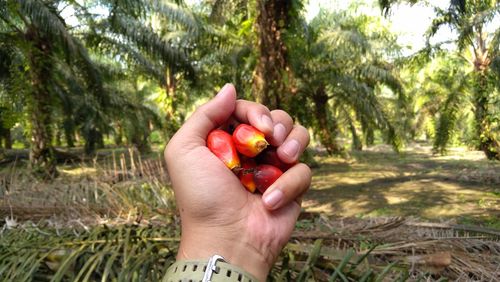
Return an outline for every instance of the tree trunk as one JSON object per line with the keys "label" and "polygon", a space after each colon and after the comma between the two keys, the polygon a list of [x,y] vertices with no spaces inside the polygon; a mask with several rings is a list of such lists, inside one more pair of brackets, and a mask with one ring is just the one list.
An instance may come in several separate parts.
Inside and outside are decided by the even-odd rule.
{"label": "tree trunk", "polygon": [[374,126],[368,121],[360,115],[357,115],[358,120],[360,120],[361,127],[362,133],[364,140],[366,146],[370,146],[374,145],[375,140],[374,131]]}
{"label": "tree trunk", "polygon": [[93,155],[96,151],[97,148],[102,148],[104,147],[103,134],[97,129],[93,127],[86,132],[84,132],[84,137],[85,141],[84,148],[84,153],[88,156]]}
{"label": "tree trunk", "polygon": [[64,135],[64,139],[65,137],[67,147],[71,148],[74,147],[74,139],[75,129],[75,125],[72,119],[68,118],[67,117],[63,124]]}
{"label": "tree trunk", "polygon": [[364,137],[366,146],[370,146],[374,145],[375,139],[373,127],[366,121],[363,119],[361,119],[362,132]]}
{"label": "tree trunk", "polygon": [[28,97],[27,106],[31,129],[30,165],[34,173],[44,178],[52,178],[57,176],[56,161],[54,150],[51,144],[52,137],[51,118],[51,96],[46,83],[51,79],[50,74],[52,73],[51,50],[49,41],[41,37],[33,30],[28,30],[26,37],[32,44],[29,56],[30,64],[30,72],[32,88]]}
{"label": "tree trunk", "polygon": [[180,127],[180,126],[177,120],[176,113],[177,102],[176,101],[176,93],[177,83],[175,75],[175,68],[171,66],[166,69],[166,83],[165,88],[167,105],[166,106],[166,121],[167,141]]}
{"label": "tree trunk", "polygon": [[123,145],[123,129],[120,123],[121,122],[116,122],[115,127],[116,128],[114,134],[114,141],[116,146],[120,146]]}
{"label": "tree trunk", "polygon": [[0,130],[1,134],[0,139],[0,149],[2,146],[2,138],[4,141],[4,148],[7,149],[12,149],[11,128],[3,128],[1,124],[0,126]]}
{"label": "tree trunk", "polygon": [[286,61],[286,47],[282,37],[283,31],[285,31],[289,22],[288,15],[292,6],[292,0],[257,0],[257,15],[256,25],[258,36],[258,41],[259,55],[253,78],[253,94],[257,102],[261,103],[269,107],[270,109],[283,108],[288,93],[290,92],[287,86],[287,82],[290,83],[292,75]]}
{"label": "tree trunk", "polygon": [[483,70],[476,73],[475,80],[474,104],[475,108],[475,135],[478,139],[479,149],[483,151],[488,159],[493,159],[500,160],[500,142],[496,140],[492,130],[492,125],[490,119],[490,115],[488,112],[488,81],[486,70]]}
{"label": "tree trunk", "polygon": [[328,97],[324,86],[320,86],[316,91],[313,96],[315,111],[314,113],[317,124],[318,132],[319,137],[322,144],[330,155],[343,153],[343,151],[337,143],[335,139],[339,130],[337,122],[333,119],[329,121],[328,114]]}
{"label": "tree trunk", "polygon": [[11,129],[7,129],[5,137],[5,148],[8,149],[12,149],[12,144]]}
{"label": "tree trunk", "polygon": [[355,126],[352,120],[350,118],[349,120],[349,125],[352,137],[352,150],[355,151],[362,151],[362,144],[361,139],[360,139]]}
{"label": "tree trunk", "polygon": [[60,128],[56,128],[55,137],[55,146],[57,147],[61,147],[62,141],[61,142],[62,138],[62,132]]}

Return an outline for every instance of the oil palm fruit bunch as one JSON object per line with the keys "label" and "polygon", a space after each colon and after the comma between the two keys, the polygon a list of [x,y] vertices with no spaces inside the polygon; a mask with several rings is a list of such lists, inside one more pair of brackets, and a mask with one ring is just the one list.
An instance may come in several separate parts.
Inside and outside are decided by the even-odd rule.
{"label": "oil palm fruit bunch", "polygon": [[241,183],[249,192],[254,193],[258,190],[261,194],[282,175],[284,171],[288,170],[292,165],[282,162],[279,158],[275,147],[270,146],[266,139],[264,134],[254,127],[247,124],[240,124],[235,129],[232,134],[220,129],[213,130],[207,137],[207,147],[231,170],[237,175]]}

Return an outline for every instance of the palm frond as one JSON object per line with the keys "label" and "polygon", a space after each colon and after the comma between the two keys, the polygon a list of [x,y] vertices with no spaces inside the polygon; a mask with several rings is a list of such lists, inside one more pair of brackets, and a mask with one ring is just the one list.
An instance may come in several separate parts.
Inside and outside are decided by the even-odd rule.
{"label": "palm frond", "polygon": [[186,27],[189,32],[194,34],[198,34],[201,28],[201,25],[196,19],[190,11],[180,5],[163,0],[153,0],[151,7],[151,11],[160,15],[165,18],[171,23],[175,24],[179,24]]}
{"label": "palm frond", "polygon": [[[392,124],[388,116],[383,109],[381,102],[376,96],[373,89],[366,84],[355,79],[349,76],[343,76],[339,81],[332,91],[337,98],[340,99],[338,103],[342,105],[350,105],[360,116],[364,116],[365,119],[372,120],[377,127],[387,133],[387,140],[393,147],[395,151],[399,151],[402,145],[402,140]],[[353,93],[357,93],[354,96]]]}
{"label": "palm frond", "polygon": [[429,38],[435,35],[442,26],[448,25],[452,24],[454,19],[453,14],[451,11],[445,11],[441,9],[436,9],[436,13],[437,15],[433,20],[430,26],[427,30],[425,34],[427,38]]}
{"label": "palm frond", "polygon": [[154,64],[152,60],[148,58],[138,50],[129,44],[127,44],[111,37],[103,35],[104,36],[100,36],[99,43],[99,47],[102,50],[109,50],[112,56],[120,55],[125,56],[128,61],[130,61],[146,74],[151,75],[164,86],[166,84],[165,77],[164,73],[160,70],[162,66],[160,65]]}
{"label": "palm frond", "polygon": [[471,20],[471,24],[475,26],[483,26],[487,23],[493,21],[496,17],[500,15],[500,5],[496,4],[498,5],[485,5],[483,6],[481,11],[479,11],[472,16]]}
{"label": "palm frond", "polygon": [[397,94],[403,93],[403,87],[401,81],[393,73],[388,65],[385,65],[381,62],[371,62],[362,64],[357,67],[357,72],[361,79],[366,80],[370,82],[374,85],[378,83],[383,84],[387,86]]}
{"label": "palm frond", "polygon": [[91,59],[87,49],[79,39],[74,38],[73,41],[76,47],[76,51],[75,58],[80,70],[82,74],[86,79],[89,86],[89,90],[97,96],[101,96],[103,91],[103,82],[101,78],[100,71],[98,65]]}
{"label": "palm frond", "polygon": [[[31,231],[12,230],[3,232],[1,239],[0,255],[0,276],[7,281],[64,281],[68,280],[83,281],[111,280],[126,281],[161,281],[169,265],[175,261],[175,247],[177,240],[170,228],[159,228],[124,226],[113,228],[103,226],[78,236],[70,230],[48,230],[39,233]],[[20,236],[24,240],[19,240]]]}
{"label": "palm frond", "polygon": [[39,30],[46,36],[54,41],[59,42],[67,54],[74,54],[77,47],[71,34],[69,34],[65,24],[54,8],[49,6],[43,2],[38,0],[18,0],[21,15],[26,15],[36,27]]}
{"label": "palm frond", "polygon": [[339,47],[344,48],[350,49],[357,53],[364,53],[372,47],[367,39],[367,38],[360,33],[354,30],[346,30],[338,29],[336,30],[329,30],[321,35],[319,39],[319,43],[323,42],[329,45],[334,49]]}
{"label": "palm frond", "polygon": [[489,45],[489,50],[491,53],[491,57],[495,58],[493,59],[500,57],[500,28],[496,30],[495,34],[493,34],[493,38],[491,40],[490,47]]}
{"label": "palm frond", "polygon": [[391,7],[396,4],[400,3],[404,3],[404,2],[408,3],[413,4],[417,3],[419,0],[378,0],[378,3],[384,15],[389,15]]}
{"label": "palm frond", "polygon": [[[436,121],[436,130],[433,147],[433,152],[442,154],[446,153],[446,148],[449,144],[450,140],[456,129],[457,120],[464,107],[464,104],[467,100],[466,89],[472,74],[467,75],[454,69],[450,71],[445,68],[438,72],[436,79],[443,84],[442,87],[446,87],[449,92],[444,102],[438,111],[439,115],[438,119]],[[450,76],[455,77],[451,82],[448,77]]]}
{"label": "palm frond", "polygon": [[130,17],[115,17],[112,21],[112,29],[119,34],[136,44],[138,48],[157,58],[163,60],[165,64],[181,65],[191,72],[194,71],[187,58],[184,52],[183,52],[178,49],[174,48],[174,45],[161,39],[152,29],[147,27]]}

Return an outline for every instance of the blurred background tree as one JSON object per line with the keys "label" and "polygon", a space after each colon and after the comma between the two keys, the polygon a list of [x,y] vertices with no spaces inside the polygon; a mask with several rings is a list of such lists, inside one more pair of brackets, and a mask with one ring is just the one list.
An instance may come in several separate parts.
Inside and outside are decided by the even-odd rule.
{"label": "blurred background tree", "polygon": [[[499,75],[498,71],[500,32],[498,24],[498,16],[500,12],[500,6],[497,0],[472,1],[468,0],[451,0],[448,9],[435,8],[436,16],[427,33],[428,49],[440,49],[443,42],[433,45],[429,44],[429,39],[433,37],[441,27],[447,26],[457,33],[454,42],[458,48],[460,58],[469,63],[470,67],[466,74],[467,78],[462,76],[461,83],[468,79],[470,96],[466,100],[467,95],[462,87],[450,92],[445,103],[441,108],[434,145],[436,151],[443,151],[456,125],[457,117],[466,102],[470,101],[473,105],[471,109],[474,114],[474,127],[473,142],[475,147],[483,151],[488,159],[500,159],[500,126],[499,105],[498,98],[499,94],[498,81]],[[378,2],[387,14],[391,5],[405,1],[382,0]],[[412,0],[406,2],[415,3],[419,1]]]}
{"label": "blurred background tree", "polygon": [[[470,144],[481,149],[489,159],[499,158],[500,73],[498,16],[499,8],[497,1],[451,1],[448,9],[435,8],[436,16],[427,33],[427,47],[411,56],[404,55],[396,35],[383,15],[363,13],[361,8],[375,1],[355,1],[346,9],[321,10],[313,19],[306,18],[307,1],[294,0],[250,1],[246,0],[186,2],[179,0],[95,0],[91,1],[7,0],[0,3],[0,136],[2,148],[21,148],[28,142],[31,168],[40,175],[55,176],[57,159],[68,157],[66,148],[78,147],[89,157],[106,145],[133,146],[146,153],[153,143],[164,144],[196,106],[209,98],[226,82],[235,83],[240,98],[259,101],[272,109],[279,108],[289,111],[296,120],[310,128],[317,144],[331,154],[343,154],[349,146],[354,151],[379,143],[389,144],[398,151],[406,143],[424,138],[433,143],[435,153],[445,153],[449,144]],[[433,37],[443,25],[457,32],[453,42],[430,43]],[[393,5],[420,1],[384,1],[377,2],[384,15],[390,14]]]}

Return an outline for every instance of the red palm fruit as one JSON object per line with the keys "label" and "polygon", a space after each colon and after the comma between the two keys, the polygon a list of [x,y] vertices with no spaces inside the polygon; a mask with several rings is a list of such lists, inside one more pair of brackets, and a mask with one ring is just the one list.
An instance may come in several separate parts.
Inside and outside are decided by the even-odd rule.
{"label": "red palm fruit", "polygon": [[246,124],[241,124],[233,131],[233,140],[235,145],[238,152],[245,156],[250,157],[254,157],[257,155],[267,147],[268,143],[265,138],[265,135],[254,127]]}
{"label": "red palm fruit", "polygon": [[282,161],[281,160],[278,155],[276,147],[268,147],[262,152],[258,155],[256,159],[259,164],[266,164],[274,166],[278,168],[282,171],[286,171],[294,165],[295,165],[295,163],[291,164],[288,164]]}
{"label": "red palm fruit", "polygon": [[207,138],[207,146],[213,154],[214,153],[230,170],[236,169],[240,167],[240,160],[233,142],[232,137],[230,134],[222,130],[217,129],[210,132]]}
{"label": "red palm fruit", "polygon": [[256,166],[257,166],[256,162],[252,159],[244,157],[241,159],[242,163],[242,170],[239,172],[238,176],[240,180],[240,181],[243,185],[249,192],[254,193],[256,189],[256,186],[253,178],[254,176],[254,171]]}
{"label": "red palm fruit", "polygon": [[263,194],[267,189],[270,186],[283,174],[281,170],[274,166],[270,165],[264,165],[259,165],[255,168],[254,177],[254,181],[257,189]]}

